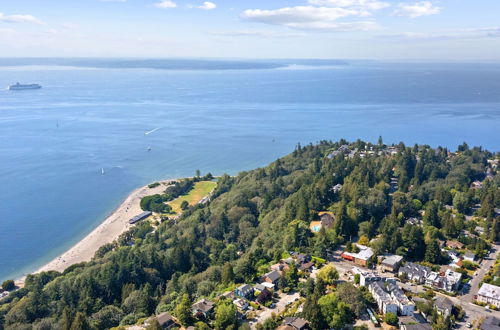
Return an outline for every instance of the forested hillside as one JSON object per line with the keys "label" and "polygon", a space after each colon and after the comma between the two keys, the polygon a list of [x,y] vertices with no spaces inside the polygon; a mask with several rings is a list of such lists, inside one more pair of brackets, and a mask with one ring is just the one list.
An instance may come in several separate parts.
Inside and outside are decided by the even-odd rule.
{"label": "forested hillside", "polygon": [[[439,264],[444,257],[436,247],[438,240],[457,239],[480,256],[488,247],[489,242],[499,240],[500,220],[494,208],[500,208],[500,175],[491,161],[498,156],[478,148],[470,149],[465,143],[455,153],[443,148],[432,149],[428,146],[408,147],[402,144],[391,147],[359,141],[352,143],[341,141],[335,143],[323,141],[316,145],[297,146],[293,153],[274,162],[268,166],[231,177],[227,175],[220,177],[210,203],[191,207],[176,221],[166,220],[155,229],[147,223],[141,223],[125,234],[117,242],[101,247],[91,262],[72,266],[63,273],[51,272],[27,276],[25,288],[12,293],[0,306],[0,328],[13,329],[103,329],[135,323],[141,319],[165,311],[175,312],[177,306],[205,297],[212,298],[239,283],[250,281],[263,274],[269,264],[277,261],[292,250],[323,258],[338,245],[362,239],[373,248],[375,253],[392,252],[411,260]],[[317,218],[320,211],[331,211],[336,217],[330,230],[321,229],[316,235],[309,230],[309,223]],[[484,228],[485,233],[478,235],[464,235],[474,231],[477,226]],[[416,226],[411,219],[422,220],[423,226]],[[482,182],[480,188],[471,184],[476,181]],[[333,189],[338,184],[342,185],[341,189]]]}

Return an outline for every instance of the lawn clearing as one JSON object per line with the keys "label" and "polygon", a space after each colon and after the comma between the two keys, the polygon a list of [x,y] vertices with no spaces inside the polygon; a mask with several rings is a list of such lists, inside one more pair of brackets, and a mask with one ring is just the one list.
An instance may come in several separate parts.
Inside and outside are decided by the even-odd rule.
{"label": "lawn clearing", "polygon": [[195,205],[201,200],[212,192],[216,185],[216,182],[210,181],[201,181],[195,183],[194,187],[187,195],[183,195],[168,203],[172,208],[174,212],[178,214],[182,212],[180,205],[183,201],[187,201],[191,207],[192,206]]}

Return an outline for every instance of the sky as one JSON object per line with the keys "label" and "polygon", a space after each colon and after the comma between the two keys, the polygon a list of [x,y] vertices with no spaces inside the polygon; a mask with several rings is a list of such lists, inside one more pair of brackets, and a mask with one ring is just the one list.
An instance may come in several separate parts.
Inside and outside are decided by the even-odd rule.
{"label": "sky", "polygon": [[128,57],[151,58],[298,58],[412,60],[500,61],[500,0],[435,0],[423,1],[403,0],[399,1],[387,0],[204,0],[0,0],[0,57]]}

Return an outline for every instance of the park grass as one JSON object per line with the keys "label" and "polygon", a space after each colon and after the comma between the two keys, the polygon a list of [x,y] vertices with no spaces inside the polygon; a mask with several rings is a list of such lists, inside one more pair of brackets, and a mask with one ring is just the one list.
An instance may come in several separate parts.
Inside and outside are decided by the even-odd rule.
{"label": "park grass", "polygon": [[181,206],[182,201],[187,201],[190,206],[194,206],[201,200],[212,192],[216,185],[216,182],[210,181],[200,181],[195,183],[193,189],[190,190],[188,194],[180,196],[174,200],[167,203],[172,207],[174,213],[178,214],[182,213]]}

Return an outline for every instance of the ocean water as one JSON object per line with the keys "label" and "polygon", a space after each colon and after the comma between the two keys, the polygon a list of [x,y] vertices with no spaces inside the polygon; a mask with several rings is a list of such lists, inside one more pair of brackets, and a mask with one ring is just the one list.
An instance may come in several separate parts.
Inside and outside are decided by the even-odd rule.
{"label": "ocean water", "polygon": [[454,148],[463,141],[500,152],[500,64],[435,64],[359,62],[336,66],[295,66],[283,68],[252,70],[167,70],[132,68],[95,68],[47,66],[0,67],[0,86],[6,86],[17,81],[41,83],[44,89],[16,92],[0,89],[0,280],[17,277],[35,270],[64,251],[92,230],[135,188],[158,179],[191,176],[197,171],[232,174],[264,165],[292,151],[296,144],[343,138],[353,140],[360,138],[375,142],[380,134],[386,142],[424,143]]}

